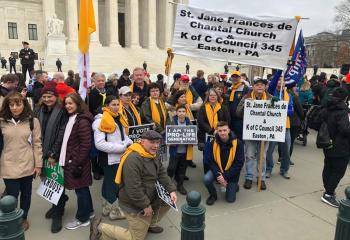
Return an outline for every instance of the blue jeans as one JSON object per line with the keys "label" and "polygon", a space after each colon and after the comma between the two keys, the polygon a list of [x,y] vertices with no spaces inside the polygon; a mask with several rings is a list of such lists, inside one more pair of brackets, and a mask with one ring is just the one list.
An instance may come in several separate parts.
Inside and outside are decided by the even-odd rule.
{"label": "blue jeans", "polygon": [[116,184],[115,183],[115,179],[116,173],[118,169],[119,164],[115,164],[113,165],[109,165],[103,166],[104,176],[103,182],[102,185],[102,194],[103,198],[109,202],[111,204],[112,204],[117,200],[118,192],[118,188]]}
{"label": "blue jeans", "polygon": [[[216,196],[217,198],[217,194],[216,189],[214,185],[215,177],[212,171],[210,170],[204,175],[203,180],[203,182],[206,187],[208,191],[211,196]],[[225,197],[227,202],[235,202],[236,198],[236,194],[238,186],[237,182],[235,182],[229,181],[226,187],[226,195]]]}
{"label": "blue jeans", "polygon": [[33,176],[31,175],[29,176],[16,179],[4,179],[4,181],[6,188],[7,195],[10,195],[18,199],[19,193],[21,193],[20,198],[20,207],[23,211],[23,219],[27,219],[27,217],[30,207],[31,203],[32,187]]}
{"label": "blue jeans", "polygon": [[267,152],[266,161],[266,172],[270,172],[271,174],[274,164],[273,157],[273,153],[276,145],[278,144],[281,151],[281,153],[280,160],[281,158],[280,173],[284,174],[288,172],[290,165],[290,152],[291,140],[290,129],[286,129],[285,142],[270,142],[270,145]]}
{"label": "blue jeans", "polygon": [[76,215],[76,219],[77,219],[81,222],[85,222],[89,220],[90,214],[94,211],[93,208],[92,200],[90,192],[89,187],[82,187],[84,188],[75,189],[75,190],[77,197],[77,203],[78,207]]}
{"label": "blue jeans", "polygon": [[[245,160],[246,174],[245,179],[248,180],[253,180],[254,176],[254,162],[256,162],[256,169],[258,174],[257,177],[259,174],[259,170],[260,150],[261,142],[259,141],[246,140],[245,143]],[[265,142],[264,145],[264,157],[262,167],[262,180],[265,181],[266,165],[266,154],[269,144],[269,142]]]}

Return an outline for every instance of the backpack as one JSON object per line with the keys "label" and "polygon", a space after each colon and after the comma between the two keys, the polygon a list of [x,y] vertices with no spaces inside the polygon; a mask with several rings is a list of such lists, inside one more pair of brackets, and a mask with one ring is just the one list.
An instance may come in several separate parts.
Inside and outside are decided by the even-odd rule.
{"label": "backpack", "polygon": [[329,149],[333,147],[332,139],[331,139],[328,128],[328,125],[326,121],[324,121],[321,125],[318,132],[316,140],[316,144],[317,148],[325,149]]}
{"label": "backpack", "polygon": [[324,116],[326,115],[326,108],[322,106],[318,105],[313,105],[309,110],[306,115],[307,123],[308,127],[314,130],[319,131],[320,128],[324,120]]}

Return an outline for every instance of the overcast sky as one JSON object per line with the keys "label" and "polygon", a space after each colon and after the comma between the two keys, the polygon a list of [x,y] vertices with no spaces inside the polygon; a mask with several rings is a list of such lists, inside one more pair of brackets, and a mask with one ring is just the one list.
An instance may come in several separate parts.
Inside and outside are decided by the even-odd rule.
{"label": "overcast sky", "polygon": [[237,13],[244,15],[255,16],[264,16],[268,15],[270,16],[293,17],[297,15],[304,17],[311,18],[308,20],[302,20],[299,25],[303,30],[304,36],[310,36],[323,31],[335,30],[335,24],[333,20],[335,15],[335,11],[334,7],[339,4],[343,0],[190,0],[190,5],[195,7],[204,8],[211,10],[221,10],[221,11]]}

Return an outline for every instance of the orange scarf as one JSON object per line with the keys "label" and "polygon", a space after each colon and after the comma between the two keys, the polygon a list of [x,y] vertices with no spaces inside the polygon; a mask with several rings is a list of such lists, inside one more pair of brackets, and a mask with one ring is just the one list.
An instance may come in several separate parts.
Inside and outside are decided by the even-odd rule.
{"label": "orange scarf", "polygon": [[230,102],[233,102],[234,100],[236,90],[242,86],[244,84],[240,82],[232,86],[231,93],[229,99]]}
{"label": "orange scarf", "polygon": [[163,120],[163,127],[165,130],[166,126],[167,114],[165,105],[162,99],[159,96],[158,101],[161,109],[161,113],[159,111],[157,105],[152,97],[149,97],[150,101],[150,105],[152,118],[153,122],[157,123],[159,126],[161,123],[161,116],[160,114],[162,114]]}
{"label": "orange scarf", "polygon": [[228,171],[232,165],[234,161],[235,156],[237,147],[237,143],[238,143],[237,139],[233,139],[232,142],[232,147],[231,147],[227,163],[226,162],[225,170],[223,170],[221,159],[221,155],[220,148],[219,144],[215,141],[214,140],[213,147],[213,152],[214,160],[218,166],[220,170],[221,173],[224,173],[224,171]]}
{"label": "orange scarf", "polygon": [[130,153],[135,152],[136,152],[143,157],[146,158],[154,159],[156,156],[157,155],[153,155],[145,151],[145,150],[141,144],[139,143],[134,143],[128,147],[122,156],[120,160],[120,164],[119,164],[115,179],[115,183],[117,184],[121,184],[122,180],[122,172],[125,161],[130,154]]}
{"label": "orange scarf", "polygon": [[205,102],[205,107],[207,118],[211,128],[214,129],[218,128],[217,127],[218,121],[218,112],[221,108],[221,104],[220,103],[216,103],[215,107],[213,109],[211,106],[208,102],[206,104]]}

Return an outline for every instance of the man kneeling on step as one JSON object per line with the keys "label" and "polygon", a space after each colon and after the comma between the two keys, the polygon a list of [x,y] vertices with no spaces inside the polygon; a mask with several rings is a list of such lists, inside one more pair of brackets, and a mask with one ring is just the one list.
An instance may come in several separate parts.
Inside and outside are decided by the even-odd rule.
{"label": "man kneeling on step", "polygon": [[163,166],[157,153],[162,136],[155,131],[151,130],[144,133],[141,137],[141,142],[132,144],[127,149],[121,158],[115,181],[120,186],[119,195],[119,203],[121,208],[124,212],[128,223],[128,229],[113,225],[101,223],[101,218],[94,218],[90,230],[90,240],[144,240],[146,236],[147,232],[156,233],[160,233],[164,230],[161,227],[156,225],[167,212],[171,208],[167,205],[158,197],[155,184],[158,180],[170,194],[172,201],[176,203],[176,187],[172,182]]}
{"label": "man kneeling on step", "polygon": [[217,192],[214,185],[214,181],[216,181],[220,184],[222,191],[226,192],[226,201],[232,203],[236,201],[236,193],[239,189],[238,183],[241,170],[244,164],[244,147],[242,143],[233,132],[231,132],[227,122],[219,122],[216,130],[215,139],[211,142],[206,143],[205,149],[204,160],[206,163],[210,165],[210,170],[204,175],[203,181],[210,195],[206,201],[207,205],[213,205],[217,199]]}

